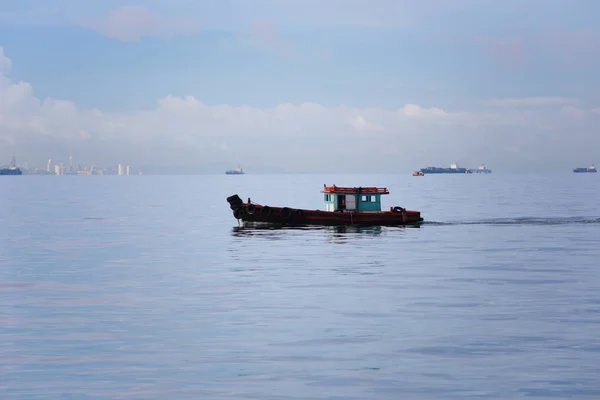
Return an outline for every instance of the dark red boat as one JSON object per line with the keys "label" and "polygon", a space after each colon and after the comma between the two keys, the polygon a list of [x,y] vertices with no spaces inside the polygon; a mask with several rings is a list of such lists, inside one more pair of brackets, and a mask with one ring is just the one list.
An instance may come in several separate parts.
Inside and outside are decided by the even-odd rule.
{"label": "dark red boat", "polygon": [[226,198],[235,218],[244,222],[266,223],[290,225],[382,225],[387,226],[412,225],[421,223],[423,219],[419,211],[410,210],[400,207],[391,207],[389,211],[381,211],[381,195],[389,194],[388,188],[366,187],[341,187],[324,185],[324,190],[325,210],[315,210],[299,209],[291,207],[277,207],[253,203],[249,197],[246,203],[236,194]]}

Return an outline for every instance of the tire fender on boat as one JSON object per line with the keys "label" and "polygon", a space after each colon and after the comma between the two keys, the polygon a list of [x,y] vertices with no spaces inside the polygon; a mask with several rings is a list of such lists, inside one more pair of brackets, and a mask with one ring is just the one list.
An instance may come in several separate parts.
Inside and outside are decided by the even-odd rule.
{"label": "tire fender on boat", "polygon": [[291,209],[287,207],[283,207],[281,210],[281,217],[283,221],[287,221],[291,218],[292,214]]}
{"label": "tire fender on boat", "polygon": [[272,211],[270,207],[266,205],[264,206],[262,206],[260,214],[262,215],[269,216],[271,215],[271,211]]}
{"label": "tire fender on boat", "polygon": [[398,206],[397,206],[393,208],[393,212],[400,212],[402,217],[401,221],[403,223],[407,222],[407,216],[406,209]]}
{"label": "tire fender on boat", "polygon": [[254,214],[256,210],[256,206],[253,204],[248,204],[247,207],[247,211],[249,215],[253,215]]}

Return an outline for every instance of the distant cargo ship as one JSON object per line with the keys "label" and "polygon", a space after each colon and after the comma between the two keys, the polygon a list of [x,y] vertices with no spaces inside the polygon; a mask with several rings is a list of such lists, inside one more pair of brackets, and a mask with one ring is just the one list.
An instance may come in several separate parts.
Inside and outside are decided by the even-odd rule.
{"label": "distant cargo ship", "polygon": [[22,175],[22,171],[17,167],[11,167],[9,168],[4,168],[0,169],[0,175]]}
{"label": "distant cargo ship", "polygon": [[573,169],[573,172],[576,173],[595,173],[598,171],[593,163],[592,165],[586,168],[577,168]]}
{"label": "distant cargo ship", "polygon": [[452,163],[454,164],[451,164],[450,168],[435,167],[428,167],[420,169],[420,171],[424,174],[464,174],[469,172],[466,168],[458,167],[457,163]]}
{"label": "distant cargo ship", "polygon": [[477,170],[470,171],[468,172],[477,173],[483,173],[488,174],[492,172],[491,170],[486,168],[484,164],[481,164]]}
{"label": "distant cargo ship", "polygon": [[239,165],[237,168],[226,171],[226,174],[229,175],[242,175],[244,174],[243,170]]}

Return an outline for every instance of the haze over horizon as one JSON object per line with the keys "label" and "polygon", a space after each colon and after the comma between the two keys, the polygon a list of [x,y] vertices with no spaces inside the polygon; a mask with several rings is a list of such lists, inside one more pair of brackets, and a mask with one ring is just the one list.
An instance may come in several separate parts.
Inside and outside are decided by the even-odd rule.
{"label": "haze over horizon", "polygon": [[0,165],[14,157],[33,166],[44,167],[49,158],[60,162],[72,154],[75,162],[111,166],[118,163],[169,168],[181,166],[207,172],[240,164],[249,172],[408,172],[428,165],[447,166],[456,161],[471,169],[483,162],[494,171],[566,171],[600,162],[600,27],[600,2],[589,0],[502,0],[409,1],[399,0],[325,0],[321,1],[225,0],[218,2],[179,0],[140,0],[134,4],[118,0],[4,0],[0,5]]}

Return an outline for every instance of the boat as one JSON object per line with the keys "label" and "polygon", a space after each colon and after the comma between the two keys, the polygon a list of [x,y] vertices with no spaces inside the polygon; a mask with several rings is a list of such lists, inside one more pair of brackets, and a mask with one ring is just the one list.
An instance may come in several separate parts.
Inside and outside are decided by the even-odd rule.
{"label": "boat", "polygon": [[244,174],[243,170],[239,165],[237,168],[228,170],[225,173],[228,175],[242,175]]}
{"label": "boat", "polygon": [[250,198],[244,203],[237,194],[228,197],[227,200],[235,218],[245,223],[260,223],[290,225],[315,225],[336,226],[347,225],[370,226],[392,226],[419,225],[423,220],[419,211],[409,210],[398,206],[392,207],[387,211],[381,211],[381,196],[389,194],[388,188],[372,187],[339,187],[335,185],[329,186],[324,185],[322,192],[324,194],[325,210],[315,210],[301,209],[287,206],[279,207],[264,205],[252,202]]}
{"label": "boat", "polygon": [[426,167],[419,170],[424,174],[458,174],[458,173],[462,174],[469,173],[469,170],[458,166],[457,163],[452,163],[450,168],[437,167]]}
{"label": "boat", "polygon": [[573,172],[576,173],[595,173],[598,171],[593,163],[592,165],[586,168],[577,168],[573,169]]}
{"label": "boat", "polygon": [[0,175],[22,175],[22,172],[20,168],[16,167],[11,167],[7,168],[1,168],[0,171]]}
{"label": "boat", "polygon": [[424,173],[421,171],[416,171],[411,175],[416,176],[424,176]]}
{"label": "boat", "polygon": [[470,170],[470,173],[483,173],[488,174],[492,172],[491,170],[486,168],[484,164],[480,164],[480,165],[477,170]]}

